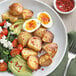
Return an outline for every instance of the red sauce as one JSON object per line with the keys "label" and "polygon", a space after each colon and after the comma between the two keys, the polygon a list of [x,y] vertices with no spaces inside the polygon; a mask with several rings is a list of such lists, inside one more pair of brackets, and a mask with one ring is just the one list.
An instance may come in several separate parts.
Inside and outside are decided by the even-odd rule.
{"label": "red sauce", "polygon": [[63,12],[67,12],[73,9],[74,7],[74,0],[56,0],[56,5],[59,10]]}

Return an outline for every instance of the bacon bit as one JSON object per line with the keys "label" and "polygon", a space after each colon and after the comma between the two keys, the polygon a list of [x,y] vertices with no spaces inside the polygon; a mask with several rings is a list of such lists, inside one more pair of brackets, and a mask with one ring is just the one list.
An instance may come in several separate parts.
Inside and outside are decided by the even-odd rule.
{"label": "bacon bit", "polygon": [[18,64],[18,60],[15,65],[16,67]]}
{"label": "bacon bit", "polygon": [[18,72],[20,72],[19,70]]}
{"label": "bacon bit", "polygon": [[20,71],[22,67],[22,66],[18,66],[19,68]]}
{"label": "bacon bit", "polygon": [[35,36],[33,39],[37,39]]}
{"label": "bacon bit", "polygon": [[10,73],[13,74],[13,72]]}
{"label": "bacon bit", "polygon": [[23,29],[20,30],[23,31]]}
{"label": "bacon bit", "polygon": [[19,25],[15,25],[14,28],[17,28],[18,26]]}
{"label": "bacon bit", "polygon": [[41,51],[38,52],[41,53]]}
{"label": "bacon bit", "polygon": [[35,41],[31,41],[32,44],[35,45],[34,42]]}
{"label": "bacon bit", "polygon": [[44,68],[40,69],[43,71],[44,71]]}
{"label": "bacon bit", "polygon": [[38,63],[39,62],[34,61],[37,65]]}
{"label": "bacon bit", "polygon": [[37,68],[40,69],[42,67],[40,66]]}
{"label": "bacon bit", "polygon": [[20,71],[21,69],[23,67],[18,65],[18,60],[15,65],[17,68],[18,66]]}
{"label": "bacon bit", "polygon": [[37,71],[39,69],[34,70]]}
{"label": "bacon bit", "polygon": [[24,41],[24,38],[23,39]]}
{"label": "bacon bit", "polygon": [[12,61],[9,62],[12,63]]}

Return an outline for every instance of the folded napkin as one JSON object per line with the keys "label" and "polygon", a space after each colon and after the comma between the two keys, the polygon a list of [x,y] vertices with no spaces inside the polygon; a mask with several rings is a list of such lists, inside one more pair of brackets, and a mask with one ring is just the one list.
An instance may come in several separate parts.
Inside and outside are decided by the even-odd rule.
{"label": "folded napkin", "polygon": [[[73,32],[68,33],[68,48],[66,53],[62,61],[58,67],[57,67],[55,71],[54,71],[50,74],[47,76],[64,76],[64,72],[68,61],[68,50],[73,53],[76,53],[76,48],[75,48],[71,51],[69,50],[69,46],[71,45],[69,45],[72,41],[72,40],[76,41],[76,32],[72,31]],[[67,75],[65,76],[76,76],[76,58],[72,59],[72,60],[67,71]]]}
{"label": "folded napkin", "polygon": [[76,76],[76,58],[72,59],[72,60],[69,66],[67,71],[67,75],[65,76]]}

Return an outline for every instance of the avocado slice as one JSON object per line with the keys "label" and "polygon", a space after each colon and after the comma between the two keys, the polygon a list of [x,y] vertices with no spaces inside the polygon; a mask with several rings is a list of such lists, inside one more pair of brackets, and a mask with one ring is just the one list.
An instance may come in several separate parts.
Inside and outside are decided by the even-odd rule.
{"label": "avocado slice", "polygon": [[8,68],[13,72],[15,76],[32,76],[32,70],[29,69],[25,60],[19,55],[17,55],[17,56],[11,59],[8,63]]}
{"label": "avocado slice", "polygon": [[10,30],[12,30],[15,34],[19,35],[19,32],[20,34],[22,27],[23,29],[23,24],[22,26],[23,22],[24,21],[20,20],[16,22],[11,26],[10,25]]}

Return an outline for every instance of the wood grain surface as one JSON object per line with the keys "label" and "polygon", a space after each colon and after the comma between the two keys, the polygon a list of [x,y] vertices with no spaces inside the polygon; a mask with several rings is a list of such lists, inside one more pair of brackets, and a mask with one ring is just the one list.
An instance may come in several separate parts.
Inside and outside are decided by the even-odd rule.
{"label": "wood grain surface", "polygon": [[[67,15],[63,15],[58,13],[61,17],[64,22],[67,29],[67,32],[75,30],[76,32],[76,10],[72,13]],[[47,4],[54,9],[53,6],[53,0],[39,0]],[[0,0],[0,1],[4,1],[2,0]]]}

